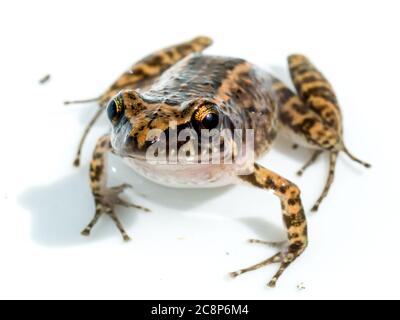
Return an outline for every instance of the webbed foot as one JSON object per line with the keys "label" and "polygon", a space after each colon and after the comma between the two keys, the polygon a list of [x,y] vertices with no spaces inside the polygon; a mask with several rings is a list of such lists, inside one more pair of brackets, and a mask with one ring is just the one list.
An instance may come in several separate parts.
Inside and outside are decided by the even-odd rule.
{"label": "webbed foot", "polygon": [[82,235],[89,236],[92,229],[102,214],[106,214],[113,220],[120,232],[122,236],[125,241],[129,241],[130,239],[123,226],[115,211],[115,206],[118,205],[126,207],[130,207],[139,209],[149,213],[150,210],[141,206],[131,203],[121,198],[120,199],[120,194],[126,189],[132,186],[127,184],[123,184],[121,185],[105,189],[96,194],[95,195],[95,205],[96,209],[94,218],[82,232]]}

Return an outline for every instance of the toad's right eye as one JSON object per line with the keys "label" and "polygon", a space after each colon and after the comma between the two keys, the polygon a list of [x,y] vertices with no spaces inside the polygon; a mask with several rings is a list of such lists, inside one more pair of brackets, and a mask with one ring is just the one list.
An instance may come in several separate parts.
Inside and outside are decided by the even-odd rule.
{"label": "toad's right eye", "polygon": [[107,107],[107,114],[110,121],[114,123],[118,122],[121,118],[123,114],[123,105],[122,101],[117,101],[114,99],[112,99],[109,103]]}

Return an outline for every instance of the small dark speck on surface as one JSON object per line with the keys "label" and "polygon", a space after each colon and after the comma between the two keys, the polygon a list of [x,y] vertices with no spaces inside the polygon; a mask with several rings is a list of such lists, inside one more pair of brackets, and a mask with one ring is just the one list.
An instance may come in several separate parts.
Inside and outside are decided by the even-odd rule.
{"label": "small dark speck on surface", "polygon": [[50,74],[48,74],[46,75],[39,80],[39,84],[43,84],[47,83],[50,79],[51,78]]}
{"label": "small dark speck on surface", "polygon": [[302,291],[306,289],[305,285],[303,284],[305,283],[301,283],[297,285],[297,289],[300,291]]}

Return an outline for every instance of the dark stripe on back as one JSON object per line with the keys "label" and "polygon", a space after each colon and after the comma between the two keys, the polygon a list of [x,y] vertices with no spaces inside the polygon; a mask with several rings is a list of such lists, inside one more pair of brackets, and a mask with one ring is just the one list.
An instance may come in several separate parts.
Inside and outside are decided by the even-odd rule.
{"label": "dark stripe on back", "polygon": [[172,105],[178,105],[185,101],[198,97],[209,98],[214,97],[223,82],[231,71],[238,65],[245,61],[240,59],[201,55],[202,54],[195,54],[185,59],[169,69],[153,86],[144,97],[145,99],[147,94],[152,97],[152,103],[157,102],[153,99]]}

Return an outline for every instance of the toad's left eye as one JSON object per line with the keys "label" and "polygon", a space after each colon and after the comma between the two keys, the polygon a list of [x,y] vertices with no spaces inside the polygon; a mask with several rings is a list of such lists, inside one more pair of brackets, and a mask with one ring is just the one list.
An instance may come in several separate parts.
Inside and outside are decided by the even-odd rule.
{"label": "toad's left eye", "polygon": [[107,107],[107,115],[110,121],[114,122],[118,121],[121,117],[123,112],[123,109],[122,102],[112,99],[109,103]]}

